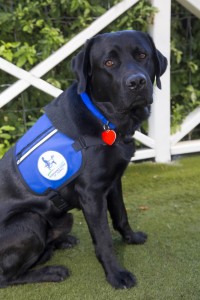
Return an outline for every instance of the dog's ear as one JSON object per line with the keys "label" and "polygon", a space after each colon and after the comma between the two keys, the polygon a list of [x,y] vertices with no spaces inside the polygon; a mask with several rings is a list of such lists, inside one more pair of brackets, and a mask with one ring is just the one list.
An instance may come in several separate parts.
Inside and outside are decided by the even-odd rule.
{"label": "dog's ear", "polygon": [[155,64],[155,70],[156,84],[159,89],[161,89],[161,83],[160,78],[166,70],[167,66],[167,60],[165,56],[157,49],[156,48],[154,43],[151,37],[148,34],[148,37],[150,41],[151,45],[153,49],[154,58]]}
{"label": "dog's ear", "polygon": [[74,72],[76,76],[76,78],[78,82],[78,87],[77,91],[79,95],[80,94],[84,92],[86,90],[88,78],[91,74],[90,57],[90,50],[92,46],[94,39],[95,38],[90,38],[92,39],[87,40],[83,48],[72,60],[72,69]]}

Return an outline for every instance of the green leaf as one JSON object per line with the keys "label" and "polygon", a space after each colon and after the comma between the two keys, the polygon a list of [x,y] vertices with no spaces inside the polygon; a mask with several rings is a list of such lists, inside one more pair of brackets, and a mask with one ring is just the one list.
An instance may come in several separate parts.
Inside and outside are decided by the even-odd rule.
{"label": "green leaf", "polygon": [[7,133],[1,133],[0,136],[1,139],[6,139],[7,140],[11,139],[11,135]]}
{"label": "green leaf", "polygon": [[12,14],[7,12],[0,12],[0,25],[1,25],[6,22],[10,20],[12,18]]}
{"label": "green leaf", "polygon": [[18,60],[17,61],[17,66],[20,67],[24,66],[24,64],[25,64],[27,60],[26,56],[20,56]]}
{"label": "green leaf", "polygon": [[15,129],[15,127],[9,125],[5,125],[1,127],[0,128],[1,130],[6,131],[14,131]]}
{"label": "green leaf", "polygon": [[187,64],[192,73],[196,73],[197,70],[198,72],[198,65],[192,61],[188,61]]}
{"label": "green leaf", "polygon": [[44,25],[44,20],[42,19],[40,19],[36,21],[36,26],[38,27],[42,27],[43,23]]}

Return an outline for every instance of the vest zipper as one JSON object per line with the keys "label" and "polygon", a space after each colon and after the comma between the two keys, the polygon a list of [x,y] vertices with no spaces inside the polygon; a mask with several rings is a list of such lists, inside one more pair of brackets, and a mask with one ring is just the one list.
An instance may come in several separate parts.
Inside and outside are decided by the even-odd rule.
{"label": "vest zipper", "polygon": [[17,165],[18,165],[28,156],[41,145],[51,137],[59,131],[53,127],[50,127],[38,136],[30,143],[25,147],[16,155]]}

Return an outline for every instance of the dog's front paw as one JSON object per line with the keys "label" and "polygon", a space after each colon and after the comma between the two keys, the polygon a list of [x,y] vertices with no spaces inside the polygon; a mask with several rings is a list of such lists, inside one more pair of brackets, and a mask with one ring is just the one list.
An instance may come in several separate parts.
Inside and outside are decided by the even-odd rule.
{"label": "dog's front paw", "polygon": [[128,234],[124,237],[124,241],[128,244],[144,244],[146,242],[147,238],[147,234],[143,232],[132,232]]}
{"label": "dog's front paw", "polygon": [[42,277],[42,281],[53,282],[59,282],[65,280],[70,274],[68,269],[62,266],[47,266],[37,271],[40,272],[40,276],[42,273],[43,279]]}
{"label": "dog's front paw", "polygon": [[66,239],[63,244],[64,247],[62,248],[71,248],[77,245],[78,243],[79,245],[79,238],[78,240],[75,236],[69,235],[66,237]]}
{"label": "dog's front paw", "polygon": [[73,247],[79,243],[79,240],[75,237],[71,235],[67,235],[66,237],[62,238],[62,239],[55,242],[55,248],[58,249],[68,249]]}
{"label": "dog's front paw", "polygon": [[121,270],[119,271],[111,274],[107,276],[107,279],[108,281],[114,288],[119,289],[123,289],[130,288],[136,285],[136,280],[132,273],[129,272],[125,270]]}

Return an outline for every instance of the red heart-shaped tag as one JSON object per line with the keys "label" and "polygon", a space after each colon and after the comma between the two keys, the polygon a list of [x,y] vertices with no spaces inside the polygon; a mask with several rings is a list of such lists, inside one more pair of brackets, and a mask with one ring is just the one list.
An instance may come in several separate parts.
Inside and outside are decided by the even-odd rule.
{"label": "red heart-shaped tag", "polygon": [[106,144],[111,145],[115,142],[116,138],[116,132],[113,130],[105,130],[107,131],[103,131],[102,134],[102,139]]}

